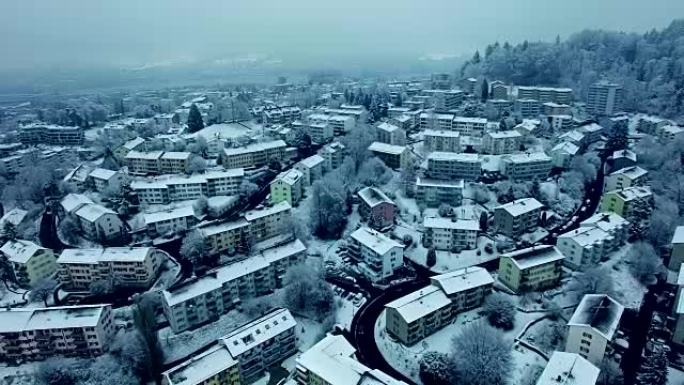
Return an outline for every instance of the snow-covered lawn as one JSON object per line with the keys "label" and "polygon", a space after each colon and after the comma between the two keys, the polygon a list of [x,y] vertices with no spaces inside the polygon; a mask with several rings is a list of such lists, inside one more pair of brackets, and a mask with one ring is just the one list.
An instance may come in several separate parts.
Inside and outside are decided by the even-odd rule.
{"label": "snow-covered lawn", "polygon": [[[479,236],[477,243],[478,249],[464,250],[458,253],[453,253],[446,251],[436,250],[437,263],[430,269],[436,273],[443,273],[488,262],[499,258],[499,254],[494,247],[493,252],[488,254],[484,249],[488,243],[496,244],[491,239],[485,236]],[[421,265],[425,266],[427,251],[423,246],[419,244],[414,248],[410,248],[406,250],[405,257]],[[399,228],[397,226],[395,233]]]}
{"label": "snow-covered lawn", "polygon": [[[458,335],[465,325],[483,318],[479,313],[480,309],[475,309],[470,311],[458,314],[451,324],[438,331],[412,346],[405,346],[386,333],[385,328],[385,312],[383,311],[376,322],[375,331],[375,339],[379,349],[384,358],[395,368],[418,383],[421,383],[419,376],[419,363],[422,356],[429,351],[436,351],[444,353],[450,353],[453,338]],[[517,344],[513,345],[513,340],[523,329],[527,323],[542,316],[542,313],[528,313],[518,312],[516,316],[515,325],[512,330],[504,332],[504,337],[512,343],[512,358],[515,369],[511,378],[511,384],[518,384],[523,377],[527,375],[528,371],[544,366],[546,362],[542,357],[523,346]]]}
{"label": "snow-covered lawn", "polygon": [[350,330],[353,317],[361,306],[365,303],[366,299],[364,298],[356,304],[353,301],[337,296],[337,306],[335,318],[336,319],[336,323],[344,327],[345,329]]}

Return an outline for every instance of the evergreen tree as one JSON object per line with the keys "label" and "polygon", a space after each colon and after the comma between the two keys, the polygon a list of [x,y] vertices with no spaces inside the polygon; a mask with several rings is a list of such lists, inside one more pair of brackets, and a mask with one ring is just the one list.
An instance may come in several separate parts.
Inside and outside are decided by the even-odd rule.
{"label": "evergreen tree", "polygon": [[187,121],[188,129],[189,132],[192,133],[196,132],[204,128],[204,125],[201,114],[197,106],[193,103],[190,108]]}
{"label": "evergreen tree", "polygon": [[476,51],[471,61],[475,64],[479,64],[481,61],[481,57],[479,51]]}
{"label": "evergreen tree", "polygon": [[426,265],[429,267],[433,267],[436,263],[436,252],[434,247],[430,247],[428,250],[426,258]]}
{"label": "evergreen tree", "polygon": [[488,83],[486,79],[483,79],[483,81],[481,87],[481,98],[482,102],[484,102],[488,99],[489,95],[489,87]]}
{"label": "evergreen tree", "polygon": [[606,149],[610,152],[612,152],[627,149],[628,147],[628,133],[625,127],[620,126],[613,129],[609,135],[606,145]]}
{"label": "evergreen tree", "polygon": [[3,227],[3,231],[5,239],[12,241],[16,239],[17,235],[17,231],[15,225],[8,221],[6,221]]}
{"label": "evergreen tree", "polygon": [[482,232],[486,232],[488,229],[488,217],[486,212],[484,211],[480,214],[479,221],[479,225],[480,229]]}

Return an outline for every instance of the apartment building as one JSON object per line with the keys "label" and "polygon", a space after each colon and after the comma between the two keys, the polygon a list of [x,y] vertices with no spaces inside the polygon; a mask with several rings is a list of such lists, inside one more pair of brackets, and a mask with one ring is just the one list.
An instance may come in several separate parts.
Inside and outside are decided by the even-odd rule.
{"label": "apartment building", "polygon": [[100,168],[94,168],[88,175],[88,179],[92,180],[95,190],[101,193],[108,191],[120,191],[121,187],[127,180],[127,175],[120,171],[116,171]]}
{"label": "apartment building", "polygon": [[486,105],[485,109],[488,114],[492,114],[498,118],[502,117],[505,113],[509,113],[513,112],[514,108],[514,102],[510,100],[506,99],[489,99],[486,101]]}
{"label": "apartment building", "polygon": [[626,150],[620,150],[613,152],[609,159],[610,171],[617,170],[629,167],[636,166],[637,162],[637,155],[632,151],[624,149]]}
{"label": "apartment building", "polygon": [[431,178],[441,180],[459,180],[476,181],[481,175],[482,161],[478,154],[466,153],[432,152],[427,157],[427,168],[426,173]]}
{"label": "apartment building", "polygon": [[430,90],[423,90],[422,94],[429,97],[429,105],[437,112],[447,112],[451,110],[457,109],[459,105],[463,102],[465,96],[462,90],[451,90],[434,89]]}
{"label": "apartment building", "polygon": [[597,385],[600,369],[578,354],[556,351],[554,351],[541,374],[537,380],[536,385]]}
{"label": "apartment building", "polygon": [[107,351],[110,342],[116,332],[110,305],[82,305],[45,308],[17,308],[0,310],[0,358],[4,361],[13,361],[18,362],[40,360],[56,356],[80,356],[91,357],[100,355]]}
{"label": "apartment building", "polygon": [[618,329],[624,309],[622,305],[609,296],[601,294],[589,294],[584,296],[567,324],[568,328],[565,351],[578,354],[596,366],[600,366],[606,353],[612,351],[612,343]]}
{"label": "apartment building", "polygon": [[325,123],[311,123],[303,127],[313,142],[320,144],[326,143],[330,141],[334,138],[334,130],[331,124]]}
{"label": "apartment building", "polygon": [[406,132],[399,127],[393,124],[385,122],[382,122],[376,126],[376,139],[378,142],[401,146],[406,145]]}
{"label": "apartment building", "polygon": [[366,227],[361,227],[350,235],[350,256],[357,260],[359,269],[364,275],[374,282],[380,281],[392,276],[397,269],[403,265],[403,256],[404,246],[381,233]]}
{"label": "apartment building", "polygon": [[139,137],[130,140],[126,142],[114,150],[114,155],[119,159],[125,159],[125,158],[129,152],[134,151],[142,152],[145,148],[145,139]]}
{"label": "apartment building", "polygon": [[282,140],[276,140],[274,141],[250,144],[244,147],[232,148],[224,148],[221,156],[222,164],[224,168],[243,168],[260,167],[268,164],[269,160],[276,160],[280,162],[284,161],[285,155],[286,143]]}
{"label": "apartment building", "polygon": [[488,132],[484,134],[481,148],[484,153],[496,155],[512,153],[519,151],[522,143],[522,136],[517,130],[507,130],[505,131]]}
{"label": "apartment building", "polygon": [[684,128],[674,125],[668,125],[661,127],[658,131],[658,136],[661,140],[666,141],[673,141],[679,138],[684,137]]}
{"label": "apartment building", "polygon": [[568,88],[538,87],[527,87],[519,86],[517,89],[517,97],[520,99],[534,99],[542,103],[551,102],[562,104],[571,104],[573,99],[573,93],[572,89]]}
{"label": "apartment building", "polygon": [[547,119],[551,127],[555,131],[564,131],[570,129],[574,125],[574,121],[572,115],[548,115]]}
{"label": "apartment building", "polygon": [[62,180],[67,183],[74,187],[78,191],[85,190],[88,186],[89,179],[89,175],[93,169],[85,164],[81,164],[76,167],[67,173]]}
{"label": "apartment building", "polygon": [[234,359],[224,344],[218,343],[206,351],[191,357],[179,364],[161,374],[162,380],[162,385],[199,385],[203,384],[222,385],[241,385],[241,379],[238,361]]}
{"label": "apartment building", "polygon": [[501,172],[510,179],[515,181],[524,180],[528,181],[536,179],[543,180],[548,177],[552,167],[552,159],[543,152],[512,154],[504,156],[501,161]]}
{"label": "apartment building", "polygon": [[297,323],[291,313],[286,309],[279,308],[272,311],[265,315],[239,327],[221,338],[220,342],[226,347],[233,359],[237,361],[240,375],[241,383],[249,384],[257,380],[272,366],[295,354],[297,350],[295,331]]}
{"label": "apartment building", "polygon": [[592,122],[593,123],[583,124],[576,128],[576,130],[583,134],[584,134],[586,143],[593,143],[597,141],[601,140],[601,137],[605,130],[603,126]]}
{"label": "apartment building", "polygon": [[303,174],[299,171],[295,169],[290,169],[280,173],[276,177],[270,184],[270,202],[276,204],[283,201],[292,206],[298,204],[302,197],[303,191]]}
{"label": "apartment building", "polygon": [[294,380],[296,385],[360,385],[364,384],[387,385],[406,385],[406,383],[397,380],[377,369],[370,369],[355,359],[354,355],[357,350],[341,335],[333,335],[329,334],[299,356],[296,360],[296,369]]}
{"label": "apartment building", "polygon": [[491,97],[494,99],[503,100],[507,100],[509,97],[509,87],[503,84],[497,84],[491,85],[490,83],[491,93]]}
{"label": "apartment building", "polygon": [[115,239],[122,236],[126,230],[122,221],[114,211],[103,206],[92,202],[88,197],[80,194],[69,194],[61,201],[61,205],[65,212],[73,218],[77,223],[84,237],[93,240],[108,240]]}
{"label": "apartment building", "polygon": [[378,142],[373,142],[367,149],[379,158],[389,167],[393,169],[400,169],[406,167],[409,161],[411,155],[409,149],[405,146],[401,146]]}
{"label": "apartment building", "polygon": [[623,87],[617,84],[603,81],[591,85],[588,92],[586,107],[587,112],[599,116],[613,116],[622,109],[623,97]]}
{"label": "apartment building", "polygon": [[465,184],[463,180],[455,181],[437,180],[417,177],[415,188],[415,198],[418,203],[424,204],[428,207],[437,207],[443,203],[449,204],[453,207],[460,206],[462,202],[462,196]]}
{"label": "apartment building", "polygon": [[541,105],[539,101],[535,99],[521,98],[517,98],[515,102],[514,108],[517,113],[524,118],[534,118],[538,117],[541,113]]}
{"label": "apartment building", "polygon": [[301,111],[299,107],[295,106],[284,106],[270,105],[264,107],[262,111],[261,118],[263,123],[268,124],[282,124],[289,123],[296,120],[301,118]]}
{"label": "apartment building", "polygon": [[202,235],[208,248],[208,254],[215,255],[224,253],[231,255],[238,253],[247,253],[249,246],[249,222],[242,218],[235,221],[227,222],[205,226],[198,228]]}
{"label": "apartment building", "polygon": [[471,267],[464,269],[456,270],[448,273],[432,277],[430,285],[402,297],[385,305],[386,331],[404,344],[410,346],[430,335],[450,323],[460,313],[480,306],[491,291],[494,281],[490,274],[485,269],[478,267]]}
{"label": "apartment building", "polygon": [[566,142],[564,141],[559,143],[550,150],[550,155],[552,159],[553,166],[559,168],[566,168],[570,167],[572,160],[579,152],[579,147],[571,142]]}
{"label": "apartment building", "polygon": [[496,207],[494,213],[494,224],[497,232],[503,234],[512,238],[516,238],[525,233],[535,229],[538,225],[541,212],[543,206],[540,202],[533,198],[522,198]]}
{"label": "apartment building", "polygon": [[128,172],[131,174],[142,175],[155,174],[159,174],[161,170],[161,158],[163,154],[163,151],[140,152],[138,151],[129,151],[124,158],[125,164],[128,168]]}
{"label": "apartment building", "polygon": [[176,174],[189,173],[189,162],[193,154],[189,152],[164,152],[159,161],[160,167],[160,173],[167,174]]}
{"label": "apartment building", "polygon": [[501,255],[499,262],[498,277],[503,284],[516,293],[522,293],[532,291],[540,291],[557,286],[560,282],[562,275],[562,265],[565,258],[564,254],[557,247],[550,245],[541,245],[506,253]]}
{"label": "apartment building", "polygon": [[670,124],[670,121],[663,118],[652,116],[645,116],[640,118],[637,127],[638,132],[646,133],[652,135],[656,135],[660,130],[663,127]]}
{"label": "apartment building", "polygon": [[638,166],[632,166],[624,168],[612,172],[604,178],[604,191],[618,190],[635,186],[643,186],[647,184],[648,180],[648,171]]}
{"label": "apartment building", "polygon": [[673,235],[671,242],[671,251],[670,258],[668,264],[668,269],[676,271],[680,271],[682,264],[684,261],[684,226],[677,226]]}
{"label": "apartment building", "polygon": [[308,186],[312,185],[315,181],[321,179],[326,169],[326,160],[322,155],[315,154],[299,161],[298,163],[294,165],[294,169],[298,170],[302,175],[303,186]]}
{"label": "apartment building", "polygon": [[477,246],[477,236],[480,229],[478,221],[462,219],[437,217],[425,217],[423,221],[424,232],[423,235],[423,245],[428,248],[433,247],[438,250],[443,250],[453,252],[459,252],[466,249],[475,249]]}
{"label": "apartment building", "polygon": [[323,157],[325,161],[324,168],[326,170],[330,170],[338,168],[342,163],[346,154],[345,147],[342,143],[338,142],[334,142],[324,146],[319,152],[319,155]]}
{"label": "apartment building", "polygon": [[162,292],[162,299],[163,311],[173,331],[177,333],[217,320],[221,315],[240,305],[243,300],[264,295],[270,293],[277,288],[282,287],[282,278],[288,268],[303,261],[306,248],[298,239],[287,244],[264,250],[257,254],[243,260],[213,269],[203,276],[191,279]]}
{"label": "apartment building", "polygon": [[192,206],[183,206],[162,211],[144,214],[143,218],[148,235],[153,236],[161,236],[173,234],[186,231],[199,222],[200,218],[196,215]]}
{"label": "apartment building", "polygon": [[65,145],[74,146],[83,144],[84,138],[84,132],[81,127],[73,126],[62,126],[43,123],[30,123],[32,124],[23,125],[18,128],[18,138],[21,143],[25,145],[35,145],[39,144],[58,145]]}
{"label": "apartment building", "polygon": [[585,148],[589,143],[588,139],[586,135],[580,131],[576,129],[571,130],[564,133],[559,136],[559,140],[572,143],[576,145],[581,148]]}
{"label": "apartment building", "polygon": [[166,204],[177,201],[197,199],[201,197],[211,197],[216,196],[239,195],[242,182],[245,174],[243,168],[225,170],[207,171],[203,174],[183,175],[171,175],[133,180],[130,185],[132,191],[136,192],[141,203],[156,204]]}
{"label": "apartment building", "polygon": [[56,258],[51,250],[40,246],[28,240],[9,240],[0,248],[0,252],[7,260],[10,268],[13,280],[22,287],[31,287],[42,280],[52,277],[57,269]]}
{"label": "apartment building", "polygon": [[409,115],[401,115],[393,118],[388,119],[389,123],[394,125],[407,132],[413,128],[416,125],[413,117]]}
{"label": "apartment building", "polygon": [[476,78],[470,78],[462,79],[461,86],[466,93],[470,95],[474,95],[477,87],[476,87],[478,82]]}
{"label": "apartment building", "polygon": [[654,203],[652,193],[650,187],[646,186],[636,186],[618,190],[607,191],[603,195],[600,204],[600,212],[613,212],[630,221],[641,219],[635,216],[642,211],[644,215],[648,215],[652,211]]}
{"label": "apartment building", "polygon": [[608,253],[614,250],[620,245],[612,235],[605,231],[597,227],[590,227],[586,226],[559,235],[557,241],[557,247],[567,256],[566,264],[573,268],[579,268],[583,266],[592,265],[597,263],[607,258]]}
{"label": "apartment building", "polygon": [[457,116],[453,118],[452,126],[452,130],[459,132],[462,135],[481,137],[484,133],[486,129],[487,125],[487,119],[483,118],[478,118]]}
{"label": "apartment building", "polygon": [[369,226],[376,229],[383,229],[389,226],[393,226],[395,217],[396,207],[395,203],[385,194],[380,189],[373,187],[365,187],[357,192],[360,199],[358,210],[361,217],[367,220]]}
{"label": "apartment building", "polygon": [[613,237],[618,245],[622,245],[627,241],[629,230],[629,221],[614,213],[603,213],[599,212],[588,218],[580,223],[580,227],[596,227],[606,232]]}
{"label": "apartment building", "polygon": [[435,151],[442,152],[454,152],[456,153],[461,152],[460,139],[460,134],[461,133],[449,130],[437,130],[427,129],[423,131],[423,147],[426,152],[431,152]]}
{"label": "apartment building", "polygon": [[423,130],[427,129],[440,130],[444,130],[448,131],[453,129],[454,114],[452,114],[429,112],[424,112],[419,115],[420,128]]}
{"label": "apartment building", "polygon": [[19,173],[19,171],[23,169],[27,161],[23,155],[12,155],[5,157],[1,158],[0,161],[2,165],[8,174],[15,174]]}
{"label": "apartment building", "polygon": [[62,285],[68,289],[88,290],[93,282],[110,280],[115,287],[136,288],[149,288],[157,278],[160,268],[166,258],[166,254],[162,251],[151,247],[113,247],[111,248],[72,249],[64,249],[56,262],[58,267],[57,272],[57,278]]}
{"label": "apartment building", "polygon": [[571,115],[572,113],[570,105],[566,104],[560,104],[552,102],[546,102],[542,104],[542,113],[547,116],[560,115]]}
{"label": "apartment building", "polygon": [[284,201],[265,208],[248,211],[242,215],[250,223],[250,235],[255,243],[279,235],[290,230],[291,222],[291,205]]}

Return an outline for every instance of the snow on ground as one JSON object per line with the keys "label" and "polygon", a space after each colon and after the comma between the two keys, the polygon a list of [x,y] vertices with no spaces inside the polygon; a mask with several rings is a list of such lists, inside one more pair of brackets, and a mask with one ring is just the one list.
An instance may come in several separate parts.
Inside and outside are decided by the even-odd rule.
{"label": "snow on ground", "polygon": [[[458,335],[465,325],[482,319],[482,315],[479,314],[480,308],[458,314],[451,324],[445,327],[412,346],[405,346],[386,333],[385,328],[385,312],[383,311],[376,322],[375,331],[375,340],[382,355],[393,367],[420,384],[419,371],[419,363],[422,356],[429,351],[436,351],[444,353],[450,353],[453,338]],[[517,345],[512,347],[512,356],[514,369],[510,384],[517,384],[528,372],[540,366],[544,366],[546,362],[543,358],[523,346]],[[542,316],[542,313],[528,313],[518,312],[516,316],[515,325],[512,330],[504,332],[504,337],[512,343],[514,338],[522,331],[527,323]]]}
{"label": "snow on ground", "polygon": [[296,330],[297,344],[299,351],[303,352],[307,350],[312,346],[323,338],[328,331],[324,329],[322,324],[313,320],[295,315],[294,317],[297,322]]}
{"label": "snow on ground", "polygon": [[361,306],[366,302],[365,298],[355,303],[351,300],[337,296],[337,306],[335,318],[336,319],[336,323],[344,327],[345,329],[350,330],[353,317]]}
{"label": "snow on ground", "polygon": [[[489,242],[492,246],[496,243],[486,236],[478,236],[477,249],[468,250],[464,250],[458,253],[452,253],[448,251],[437,250],[436,255],[437,263],[430,269],[436,273],[443,273],[475,265],[478,265],[499,258],[500,255],[494,246],[493,249],[492,253],[487,253],[484,249]],[[423,246],[419,244],[414,248],[407,249],[404,256],[421,265],[425,266],[427,251]],[[397,226],[395,233],[399,228]],[[414,243],[417,240],[414,237]]]}
{"label": "snow on ground", "polygon": [[17,366],[10,366],[4,363],[0,364],[0,385],[34,385],[37,381],[33,378],[38,366],[36,362],[30,362]]}
{"label": "snow on ground", "polygon": [[23,303],[26,301],[23,297],[26,290],[10,286],[11,290],[12,291],[8,290],[4,283],[0,282],[0,307],[12,306]]}
{"label": "snow on ground", "polygon": [[167,257],[164,262],[162,266],[162,271],[157,280],[150,290],[162,290],[167,288],[174,284],[178,279],[181,274],[181,269],[180,264],[167,254]]}
{"label": "snow on ground", "polygon": [[625,261],[627,257],[626,255],[632,245],[628,244],[622,247],[616,252],[611,255],[609,261],[605,262],[603,266],[610,268],[612,278],[615,286],[614,288],[616,299],[622,304],[627,307],[634,308],[639,308],[642,299],[648,289],[641,283],[630,273],[629,268]]}
{"label": "snow on ground", "polygon": [[669,367],[668,370],[668,379],[667,384],[670,385],[680,385],[684,383],[684,372],[680,370],[673,367]]}
{"label": "snow on ground", "polygon": [[501,155],[481,155],[482,163],[482,169],[486,171],[501,171]]}

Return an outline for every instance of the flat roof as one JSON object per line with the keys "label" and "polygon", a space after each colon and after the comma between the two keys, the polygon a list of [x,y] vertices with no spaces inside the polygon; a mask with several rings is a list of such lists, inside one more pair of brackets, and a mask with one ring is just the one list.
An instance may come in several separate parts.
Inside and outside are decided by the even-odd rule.
{"label": "flat roof", "polygon": [[471,163],[480,163],[481,161],[478,154],[470,153],[461,153],[447,152],[443,152],[435,151],[437,152],[432,152],[427,156],[428,160],[447,161],[455,161]]}
{"label": "flat roof", "polygon": [[52,329],[75,328],[93,327],[97,326],[104,310],[108,305],[81,305],[79,306],[68,306],[45,308],[17,308],[0,310],[0,332],[18,332],[30,330],[47,330]]}
{"label": "flat roof", "polygon": [[373,152],[379,152],[397,155],[404,153],[408,149],[404,146],[395,145],[379,142],[373,142],[367,149]]}
{"label": "flat roof", "polygon": [[95,264],[99,262],[144,262],[150,252],[154,250],[152,247],[112,247],[108,248],[86,248],[64,249],[57,260],[57,263],[72,264]]}
{"label": "flat roof", "polygon": [[458,219],[454,218],[434,217],[425,217],[423,221],[423,227],[428,228],[451,229],[455,230],[480,231],[479,221],[475,220]]}
{"label": "flat roof", "polygon": [[543,204],[534,198],[523,198],[499,206],[495,208],[496,210],[501,209],[507,212],[511,215],[516,217],[535,210],[543,208]]}
{"label": "flat roof", "polygon": [[238,361],[233,358],[225,346],[218,344],[207,351],[192,357],[171,369],[163,373],[169,381],[169,385],[195,385],[201,383],[211,377],[233,366],[237,365]]}
{"label": "flat roof", "polygon": [[460,136],[460,132],[456,131],[446,130],[441,130],[427,129],[423,131],[423,136],[449,137],[454,138],[459,138]]}

